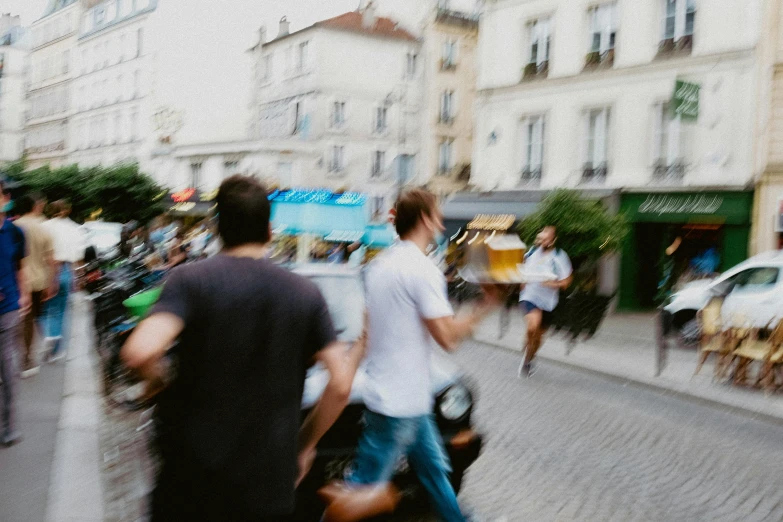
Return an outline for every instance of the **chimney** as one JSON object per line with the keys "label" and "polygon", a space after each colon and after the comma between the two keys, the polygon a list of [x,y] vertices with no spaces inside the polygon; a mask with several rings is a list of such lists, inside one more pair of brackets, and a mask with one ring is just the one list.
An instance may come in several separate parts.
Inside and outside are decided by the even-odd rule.
{"label": "chimney", "polygon": [[266,29],[264,25],[263,25],[258,29],[259,39],[259,45],[262,45],[266,43]]}
{"label": "chimney", "polygon": [[279,26],[279,32],[277,38],[289,35],[290,24],[285,15],[280,19]]}
{"label": "chimney", "polygon": [[376,22],[376,9],[373,1],[371,0],[366,4],[362,13],[362,27],[369,29],[375,26]]}

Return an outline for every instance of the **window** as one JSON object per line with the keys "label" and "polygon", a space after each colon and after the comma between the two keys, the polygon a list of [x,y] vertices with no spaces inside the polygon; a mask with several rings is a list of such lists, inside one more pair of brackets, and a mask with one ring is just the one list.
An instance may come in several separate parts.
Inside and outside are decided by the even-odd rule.
{"label": "window", "polygon": [[130,141],[135,141],[139,138],[138,119],[138,113],[135,111],[130,114]]}
{"label": "window", "polygon": [[201,180],[202,174],[202,165],[201,161],[196,163],[191,163],[190,167],[191,171],[191,188],[198,188],[201,186],[202,178]]}
{"label": "window", "polygon": [[443,91],[441,98],[440,115],[439,122],[448,124],[453,122],[455,113],[454,99],[455,95],[454,91]]}
{"label": "window", "polygon": [[543,115],[536,115],[528,118],[522,121],[524,137],[524,157],[521,176],[523,182],[531,182],[540,181],[543,169],[544,153],[545,125],[545,119]]}
{"label": "window", "polygon": [[293,107],[292,131],[292,135],[295,135],[299,133],[303,130],[304,112],[303,102],[296,102]]}
{"label": "window", "polygon": [[142,56],[143,52],[143,28],[139,28],[137,31],[136,53],[136,57]]}
{"label": "window", "polygon": [[374,131],[378,133],[384,132],[387,130],[388,120],[387,122],[388,113],[388,109],[385,107],[377,107],[375,112],[374,125]]}
{"label": "window", "polygon": [[98,69],[100,61],[101,61],[100,56],[100,47],[99,45],[95,45],[92,49],[92,71],[96,71]]}
{"label": "window", "polygon": [[771,290],[777,283],[779,279],[779,269],[775,267],[755,267],[740,272],[718,284],[715,288],[718,293],[725,294],[733,292],[754,292]]}
{"label": "window", "polygon": [[385,151],[373,151],[372,156],[371,177],[376,178],[381,176],[384,170],[385,160]]}
{"label": "window", "polygon": [[62,54],[62,74],[67,74],[69,70],[69,66],[70,54],[69,50],[64,50]]}
{"label": "window", "polygon": [[441,175],[448,175],[453,167],[453,139],[444,139],[439,146],[439,152],[438,173]]}
{"label": "window", "polygon": [[526,69],[526,75],[533,74],[544,74],[548,69],[550,41],[550,19],[541,19],[530,23],[528,27],[529,37],[529,48],[528,65]]}
{"label": "window", "polygon": [[133,94],[134,98],[138,98],[141,94],[141,74],[140,70],[135,70],[134,75]]}
{"label": "window", "polygon": [[417,65],[418,57],[417,53],[413,52],[408,52],[406,55],[406,77],[409,79],[415,78],[417,70]]}
{"label": "window", "polygon": [[441,68],[444,70],[448,70],[456,68],[456,63],[458,44],[456,40],[449,40],[444,43],[442,51],[442,55]]}
{"label": "window", "polygon": [[271,53],[263,57],[263,66],[264,74],[263,79],[268,81],[272,79],[273,71],[273,56]]}
{"label": "window", "polygon": [[109,103],[109,96],[108,79],[104,79],[102,83],[102,101],[104,105]]}
{"label": "window", "polygon": [[[695,0],[664,0],[663,35],[661,46],[661,51],[671,51],[677,48],[683,49],[692,47],[692,39],[694,32],[695,16],[696,12],[695,5]],[[680,44],[675,47],[675,43]]]}
{"label": "window", "polygon": [[438,0],[438,9],[443,10],[449,10],[450,6],[450,0]]}
{"label": "window", "polygon": [[680,116],[673,117],[669,102],[663,102],[655,106],[654,168],[654,178],[659,179],[680,179],[684,176],[685,164],[683,157],[684,147],[683,141],[684,135]]}
{"label": "window", "polygon": [[85,110],[86,106],[86,90],[85,86],[81,86],[80,88],[79,86],[79,110]]}
{"label": "window", "polygon": [[585,114],[585,126],[586,124],[584,147],[585,151],[584,155],[585,159],[583,173],[583,181],[587,182],[594,181],[601,181],[605,180],[607,174],[609,122],[609,108],[591,109]]}
{"label": "window", "polygon": [[115,143],[122,143],[122,115],[120,112],[116,112],[114,119],[114,129]]}
{"label": "window", "polygon": [[345,121],[345,112],[346,102],[338,101],[333,104],[332,116],[331,123],[334,128],[340,128],[344,125]]}
{"label": "window", "polygon": [[106,16],[106,11],[104,6],[99,5],[94,8],[94,23],[96,27],[103,24],[105,20]]}
{"label": "window", "polygon": [[122,98],[123,79],[123,75],[118,75],[116,81],[115,96],[115,100],[116,102],[120,102]]}
{"label": "window", "polygon": [[233,160],[231,161],[225,161],[223,166],[224,168],[224,177],[228,177],[238,172],[238,161]]}
{"label": "window", "polygon": [[385,209],[385,196],[373,196],[371,200],[371,220],[376,222],[385,220],[384,208]]}
{"label": "window", "polygon": [[103,67],[108,67],[109,63],[109,57],[110,51],[109,42],[108,40],[104,42],[103,47]]}
{"label": "window", "polygon": [[90,100],[90,108],[95,108],[98,102],[99,92],[99,85],[96,81],[92,83],[92,88],[90,94],[91,95]]}
{"label": "window", "polygon": [[121,34],[119,38],[119,50],[118,48],[119,61],[120,63],[124,61],[125,57],[126,42],[126,38],[125,34]]}
{"label": "window", "polygon": [[333,146],[331,149],[331,154],[328,168],[329,172],[340,172],[344,170],[344,146]]}
{"label": "window", "polygon": [[591,24],[590,39],[590,51],[588,55],[588,65],[613,61],[613,52],[615,47],[616,35],[616,8],[615,4],[606,4],[593,7],[590,14]]}
{"label": "window", "polygon": [[298,49],[297,71],[301,72],[304,71],[307,65],[307,57],[309,42],[306,41],[299,44]]}

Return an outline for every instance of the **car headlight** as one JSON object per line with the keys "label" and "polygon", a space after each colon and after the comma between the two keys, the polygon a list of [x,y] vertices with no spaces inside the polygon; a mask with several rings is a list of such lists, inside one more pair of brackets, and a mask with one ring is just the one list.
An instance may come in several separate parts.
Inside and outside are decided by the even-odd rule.
{"label": "car headlight", "polygon": [[470,415],[473,404],[473,397],[471,392],[465,385],[457,383],[451,386],[444,391],[437,399],[437,410],[440,416],[445,420],[451,423],[458,423],[463,421]]}

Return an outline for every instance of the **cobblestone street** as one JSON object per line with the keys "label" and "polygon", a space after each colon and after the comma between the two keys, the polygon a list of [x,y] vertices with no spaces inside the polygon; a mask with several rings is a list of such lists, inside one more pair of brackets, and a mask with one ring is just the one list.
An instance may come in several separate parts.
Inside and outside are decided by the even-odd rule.
{"label": "cobblestone street", "polygon": [[536,521],[754,521],[783,521],[783,494],[778,486],[783,480],[781,467],[783,427],[631,385],[626,385],[589,374],[543,363],[532,378],[523,382],[516,377],[519,355],[474,343],[465,345],[456,356],[478,387],[478,409],[475,420],[487,439],[484,452],[470,470],[460,499],[481,515],[481,520]]}

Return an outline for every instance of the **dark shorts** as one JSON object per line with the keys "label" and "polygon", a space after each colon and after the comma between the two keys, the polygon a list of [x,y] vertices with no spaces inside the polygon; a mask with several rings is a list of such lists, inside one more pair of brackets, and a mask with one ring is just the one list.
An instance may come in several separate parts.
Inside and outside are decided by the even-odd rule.
{"label": "dark shorts", "polygon": [[549,311],[544,311],[534,304],[528,301],[521,301],[520,306],[522,310],[524,315],[528,315],[530,313],[535,310],[540,310],[542,313],[542,320],[541,324],[543,329],[547,329],[552,325],[553,312]]}

